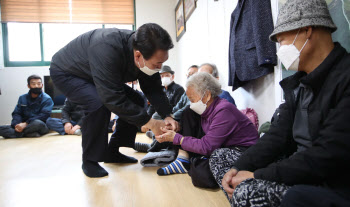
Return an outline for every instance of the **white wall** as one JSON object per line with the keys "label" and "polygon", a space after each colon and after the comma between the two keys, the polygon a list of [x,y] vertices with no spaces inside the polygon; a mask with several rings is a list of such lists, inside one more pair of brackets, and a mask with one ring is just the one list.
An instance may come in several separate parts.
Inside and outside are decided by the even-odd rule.
{"label": "white wall", "polygon": [[177,45],[175,33],[175,7],[172,0],[135,0],[136,4],[136,29],[146,23],[157,23],[166,30],[167,30],[170,35],[172,39],[174,44],[174,48],[169,51],[169,58],[164,64],[170,66],[175,72],[175,82],[179,82],[181,73],[178,73],[177,55],[178,53],[177,49]]}
{"label": "white wall", "polygon": [[[186,24],[186,32],[178,43],[178,66],[182,74],[185,74],[187,69],[190,65],[197,64],[199,65],[206,62],[210,62],[216,64],[219,70],[220,76],[220,81],[224,89],[228,91],[233,91],[228,85],[228,57],[229,35],[231,13],[235,8],[238,0],[221,0],[217,1],[209,0],[198,0],[196,9]],[[278,103],[275,99],[275,77],[273,73],[264,77],[258,79],[231,93],[236,102],[238,108],[243,109],[249,107],[255,109],[259,116],[260,124],[270,120],[273,113]],[[186,79],[183,75],[180,83],[185,84]],[[178,0],[174,0],[175,6]]]}

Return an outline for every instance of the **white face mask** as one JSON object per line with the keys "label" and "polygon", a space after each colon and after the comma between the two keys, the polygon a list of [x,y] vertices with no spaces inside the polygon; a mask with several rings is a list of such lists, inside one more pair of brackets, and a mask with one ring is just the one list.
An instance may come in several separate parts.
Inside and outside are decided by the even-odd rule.
{"label": "white face mask", "polygon": [[162,81],[162,85],[166,87],[169,85],[173,82],[170,77],[164,77],[160,80]]}
{"label": "white face mask", "polygon": [[160,69],[153,69],[153,70],[147,67],[145,64],[144,57],[143,60],[144,66],[142,69],[139,62],[138,63],[139,67],[141,71],[149,76],[151,76],[160,71]]}
{"label": "white face mask", "polygon": [[303,50],[309,39],[308,38],[300,51],[296,48],[294,44],[298,36],[300,30],[299,30],[292,44],[290,45],[282,45],[279,49],[277,53],[277,55],[286,69],[289,70],[291,70],[298,71],[300,59],[300,54],[302,50]]}
{"label": "white face mask", "polygon": [[205,96],[203,95],[201,99],[201,100],[197,101],[199,102],[192,103],[191,101],[190,105],[190,109],[191,109],[195,112],[200,115],[202,115],[205,110],[206,110],[208,101],[205,104],[202,102],[202,98]]}

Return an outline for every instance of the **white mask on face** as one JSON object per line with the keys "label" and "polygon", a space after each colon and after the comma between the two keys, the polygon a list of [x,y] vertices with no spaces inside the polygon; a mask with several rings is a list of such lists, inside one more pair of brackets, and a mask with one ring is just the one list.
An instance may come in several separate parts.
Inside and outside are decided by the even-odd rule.
{"label": "white mask on face", "polygon": [[300,31],[301,30],[299,30],[292,44],[290,45],[282,45],[279,49],[277,53],[277,55],[286,69],[287,70],[291,70],[298,71],[300,58],[300,54],[302,50],[303,50],[309,39],[308,38],[300,51],[296,48],[294,44],[297,38]]}
{"label": "white mask on face", "polygon": [[149,76],[151,76],[160,71],[160,69],[153,69],[153,70],[147,67],[145,64],[144,57],[143,60],[144,66],[142,69],[139,62],[138,63],[139,67],[141,71]]}
{"label": "white mask on face", "polygon": [[205,96],[203,95],[201,99],[197,102],[193,103],[191,101],[190,105],[190,109],[191,109],[195,112],[200,115],[202,115],[205,110],[206,110],[208,101],[205,104],[202,102],[202,98]]}
{"label": "white mask on face", "polygon": [[160,80],[162,81],[162,85],[166,87],[172,83],[172,81],[170,77],[164,77]]}

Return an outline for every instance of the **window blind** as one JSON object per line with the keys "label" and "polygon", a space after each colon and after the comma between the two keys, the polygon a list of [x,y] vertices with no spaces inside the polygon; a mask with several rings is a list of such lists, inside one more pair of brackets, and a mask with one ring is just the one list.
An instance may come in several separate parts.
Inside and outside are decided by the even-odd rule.
{"label": "window blind", "polygon": [[106,24],[134,24],[134,0],[1,0],[1,21],[5,23],[8,22],[53,23],[83,23]]}

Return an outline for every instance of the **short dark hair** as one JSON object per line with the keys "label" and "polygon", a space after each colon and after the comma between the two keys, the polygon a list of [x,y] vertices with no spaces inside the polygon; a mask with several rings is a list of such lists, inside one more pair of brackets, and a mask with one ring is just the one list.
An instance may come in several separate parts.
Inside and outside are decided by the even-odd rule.
{"label": "short dark hair", "polygon": [[198,65],[193,65],[191,66],[187,69],[193,68],[197,68],[198,70]]}
{"label": "short dark hair", "polygon": [[34,74],[34,75],[29,76],[27,79],[28,86],[29,84],[30,86],[30,81],[33,79],[40,79],[42,82],[42,78],[39,76]]}
{"label": "short dark hair", "polygon": [[173,48],[174,46],[171,38],[168,32],[162,28],[162,27],[157,24],[153,23],[143,24],[140,28],[137,29],[133,42],[133,49],[139,50],[146,60],[147,59],[148,59],[159,49],[167,51]]}

